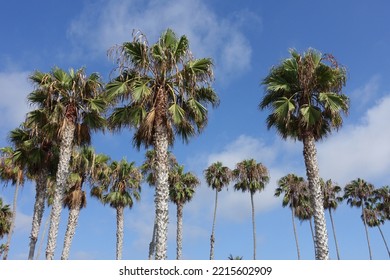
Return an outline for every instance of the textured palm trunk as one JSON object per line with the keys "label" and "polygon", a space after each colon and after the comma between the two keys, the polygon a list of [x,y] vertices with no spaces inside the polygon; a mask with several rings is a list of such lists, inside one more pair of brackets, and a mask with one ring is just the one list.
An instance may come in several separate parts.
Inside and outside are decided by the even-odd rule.
{"label": "textured palm trunk", "polygon": [[183,226],[183,204],[179,204],[181,203],[177,204],[177,255],[176,259],[179,260],[182,258],[182,246],[183,234],[182,230]]}
{"label": "textured palm trunk", "polygon": [[295,240],[297,252],[298,261],[299,260],[301,259],[300,255],[300,251],[299,246],[297,233],[296,229],[295,218],[294,207],[291,207],[292,219],[293,229]]}
{"label": "textured palm trunk", "polygon": [[117,237],[116,244],[116,260],[121,260],[122,258],[123,245],[124,225],[124,208],[122,207],[117,207],[116,210],[117,226],[116,239]]}
{"label": "textured palm trunk", "polygon": [[384,235],[381,229],[380,225],[377,226],[379,230],[383,240],[388,253],[390,259],[390,251],[388,246]]}
{"label": "textured palm trunk", "polygon": [[315,144],[315,140],[312,135],[308,134],[303,139],[303,152],[309,186],[310,191],[312,200],[313,210],[313,214],[315,227],[316,259],[319,260],[329,260],[329,254],[328,237],[326,224],[325,215],[323,204],[323,196],[320,185],[320,179],[317,158],[317,154]]}
{"label": "textured palm trunk", "polygon": [[253,259],[256,260],[256,230],[255,219],[254,202],[253,198],[254,194],[255,193],[251,192],[251,199],[252,213],[252,217],[253,235]]}
{"label": "textured palm trunk", "polygon": [[156,260],[165,260],[167,257],[167,252],[168,218],[169,189],[168,180],[168,140],[167,129],[162,126],[158,126],[156,130],[155,137],[156,164],[156,168],[157,180],[155,197],[156,217]]}
{"label": "textured palm trunk", "polygon": [[152,239],[149,245],[149,260],[155,259],[154,258],[154,256],[156,244],[156,220],[155,218],[154,223],[153,230]]}
{"label": "textured palm trunk", "polygon": [[46,193],[46,188],[48,172],[45,168],[40,173],[37,179],[36,184],[36,191],[34,207],[34,211],[32,221],[32,227],[30,235],[29,253],[28,258],[29,260],[33,260],[35,251],[36,243],[38,239],[39,232],[45,207]]}
{"label": "textured palm trunk", "polygon": [[330,207],[329,209],[329,214],[331,222],[332,228],[335,244],[337,256],[338,260],[340,260],[339,250],[338,243],[336,237],[335,227],[334,224],[332,212]]}
{"label": "textured palm trunk", "polygon": [[14,195],[13,200],[13,204],[12,217],[10,226],[10,230],[7,237],[7,240],[4,251],[3,252],[3,260],[7,260],[10,246],[11,241],[14,229],[16,217],[17,207],[17,200],[19,189],[20,183],[19,178],[19,174],[18,177],[15,187]]}
{"label": "textured palm trunk", "polygon": [[215,233],[216,215],[217,210],[218,194],[218,190],[216,189],[215,199],[215,203],[213,219],[212,231],[210,239],[210,260],[213,260],[214,258],[214,251],[215,237]]}
{"label": "textured palm trunk", "polygon": [[372,259],[372,253],[370,243],[369,237],[368,228],[366,220],[366,217],[364,209],[364,201],[362,204],[362,211],[363,221],[365,229],[365,231],[368,247],[369,253],[369,257],[371,261]]}
{"label": "textured palm trunk", "polygon": [[73,122],[68,120],[64,129],[60,145],[60,151],[58,168],[56,176],[56,186],[53,199],[52,207],[50,215],[50,224],[46,252],[46,259],[51,261],[54,257],[56,246],[62,208],[62,202],[64,195],[65,190],[67,186],[67,180],[69,172],[69,164],[72,151],[72,144],[74,136],[75,126]]}
{"label": "textured palm trunk", "polygon": [[69,210],[68,223],[65,235],[63,249],[61,257],[62,260],[66,260],[70,257],[69,256],[70,249],[72,242],[76,229],[80,212],[81,208],[81,204],[80,204],[75,207]]}

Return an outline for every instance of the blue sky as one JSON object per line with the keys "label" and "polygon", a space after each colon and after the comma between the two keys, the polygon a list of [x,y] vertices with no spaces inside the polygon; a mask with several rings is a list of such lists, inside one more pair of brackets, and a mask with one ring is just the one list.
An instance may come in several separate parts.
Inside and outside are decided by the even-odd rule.
{"label": "blue sky", "polygon": [[[188,35],[190,47],[195,57],[212,57],[215,63],[215,78],[214,87],[221,99],[220,107],[209,110],[209,123],[203,134],[192,139],[188,145],[177,141],[173,150],[179,162],[203,180],[191,203],[184,207],[184,226],[183,259],[208,259],[214,200],[214,193],[204,182],[202,171],[218,159],[231,168],[242,159],[253,158],[269,167],[271,179],[265,190],[255,196],[257,232],[257,258],[262,259],[297,259],[289,209],[281,208],[281,200],[273,197],[277,179],[292,172],[305,177],[301,142],[281,141],[274,130],[267,130],[265,123],[267,112],[260,112],[257,107],[264,91],[260,83],[272,66],[289,56],[288,49],[294,48],[301,52],[312,46],[324,53],[332,53],[340,63],[348,68],[348,80],[344,91],[351,99],[351,108],[342,128],[317,145],[320,173],[323,178],[335,180],[342,186],[359,176],[379,187],[390,184],[390,85],[388,81],[390,74],[390,31],[389,2],[377,0],[365,1],[320,1],[300,0],[292,1],[249,1],[199,0],[154,1],[148,0],[64,1],[52,0],[30,1],[13,0],[4,2],[0,11],[0,112],[0,146],[9,145],[6,139],[8,131],[18,126],[29,108],[25,98],[32,89],[27,76],[35,70],[48,71],[55,65],[64,69],[86,67],[87,72],[99,72],[107,82],[114,63],[107,58],[107,50],[112,46],[131,40],[132,29],[142,30],[153,44],[164,29],[170,27],[179,35]],[[250,259],[252,255],[252,238],[249,193],[235,192],[231,186],[219,194],[219,207],[217,213],[215,259],[225,259],[231,254]],[[82,210],[70,254],[70,259],[115,259],[115,211],[88,197],[88,207]],[[125,236],[123,259],[147,259],[154,217],[153,189],[144,183],[141,202],[125,212]],[[358,209],[352,209],[344,203],[339,206],[334,216],[340,251],[341,259],[369,259],[363,224]],[[9,259],[27,259],[34,195],[34,183],[27,183],[19,194],[16,227],[9,255]],[[145,150],[137,151],[131,145],[132,131],[125,131],[119,134],[93,135],[93,145],[97,151],[107,153],[114,159],[126,158],[141,165]],[[314,255],[309,224],[297,222],[302,259],[313,259]],[[374,259],[388,259],[387,253],[378,230],[374,228],[369,230]],[[170,204],[168,259],[175,259],[176,207]],[[55,258],[60,258],[68,214],[65,208],[62,217]],[[8,204],[12,201],[13,187],[1,188],[0,194]],[[328,230],[331,259],[337,258],[329,222]],[[390,242],[390,226],[388,222],[382,229]],[[44,257],[46,244],[44,239],[40,257]],[[41,233],[49,213],[46,208]]]}

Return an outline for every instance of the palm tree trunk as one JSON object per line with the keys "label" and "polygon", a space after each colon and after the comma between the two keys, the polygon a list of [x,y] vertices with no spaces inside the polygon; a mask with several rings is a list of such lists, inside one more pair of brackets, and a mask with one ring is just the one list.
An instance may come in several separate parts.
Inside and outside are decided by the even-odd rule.
{"label": "palm tree trunk", "polygon": [[300,257],[300,251],[299,246],[297,233],[296,229],[295,220],[294,207],[291,207],[292,219],[293,230],[294,234],[295,240],[296,245],[297,253],[298,260],[302,259]]}
{"label": "palm tree trunk", "polygon": [[156,165],[156,173],[157,177],[156,184],[155,203],[156,211],[156,220],[157,224],[156,231],[156,260],[165,260],[167,257],[167,247],[168,225],[169,218],[168,215],[169,191],[168,178],[168,137],[167,128],[162,125],[158,125],[156,129],[155,136]]}
{"label": "palm tree trunk", "polygon": [[314,255],[316,258],[316,243],[315,234],[313,228],[312,218],[309,219],[309,224],[311,232],[312,240],[313,241]]}
{"label": "palm tree trunk", "polygon": [[40,258],[40,254],[41,254],[44,241],[44,239],[47,229],[49,225],[50,220],[49,217],[47,217],[45,222],[43,230],[41,236],[42,236],[38,249],[35,259],[39,259]]}
{"label": "palm tree trunk", "polygon": [[42,170],[39,175],[36,182],[36,191],[34,207],[34,211],[32,221],[32,227],[30,235],[29,255],[28,258],[29,260],[33,260],[35,251],[36,243],[38,239],[39,232],[45,207],[46,191],[46,187],[48,172],[47,170]]}
{"label": "palm tree trunk", "polygon": [[122,207],[118,207],[116,208],[117,212],[116,214],[117,218],[117,230],[116,235],[117,239],[116,244],[116,260],[121,260],[122,258],[123,244],[124,224],[124,208]]}
{"label": "palm tree trunk", "polygon": [[10,246],[11,241],[15,225],[16,216],[17,208],[17,200],[19,189],[20,182],[19,177],[19,173],[18,175],[17,182],[16,182],[13,200],[13,205],[12,216],[9,233],[7,237],[7,241],[5,245],[5,248],[3,252],[3,260],[7,260]]}
{"label": "palm tree trunk", "polygon": [[252,213],[252,217],[253,235],[253,259],[256,260],[256,232],[255,219],[254,202],[253,198],[254,194],[255,193],[251,192],[251,199]]}
{"label": "palm tree trunk", "polygon": [[218,194],[218,190],[216,189],[215,199],[215,203],[213,219],[212,231],[210,239],[210,260],[213,260],[214,258],[214,251],[215,237],[215,233],[216,215],[217,210]]}
{"label": "palm tree trunk", "polygon": [[365,229],[365,231],[368,247],[369,253],[369,257],[371,261],[372,259],[372,253],[370,243],[368,229],[367,225],[365,212],[364,209],[364,202],[363,200],[362,207],[362,211],[363,221]]}
{"label": "palm tree trunk", "polygon": [[182,258],[182,246],[183,234],[182,230],[183,226],[183,204],[179,203],[178,205],[177,203],[177,255],[176,259],[179,260]]}
{"label": "palm tree trunk", "polygon": [[390,259],[390,251],[385,238],[380,226],[379,224],[378,226],[377,226],[379,230],[383,240],[388,253]]}
{"label": "palm tree trunk", "polygon": [[323,196],[320,185],[319,168],[318,170],[317,154],[315,144],[315,139],[311,134],[307,134],[303,139],[303,152],[306,169],[312,201],[313,209],[314,222],[315,226],[316,258],[318,260],[329,260],[329,255],[328,238],[323,202]]}
{"label": "palm tree trunk", "polygon": [[338,260],[340,260],[339,250],[338,245],[338,241],[337,243],[335,228],[333,218],[331,208],[328,209],[331,222],[332,228],[335,244],[337,256]]}
{"label": "palm tree trunk", "polygon": [[63,133],[60,145],[60,151],[58,168],[56,176],[56,186],[53,199],[52,207],[50,215],[50,224],[47,244],[46,253],[46,259],[51,261],[54,257],[54,254],[56,246],[62,208],[62,202],[64,195],[65,190],[67,186],[67,180],[69,172],[69,164],[72,151],[73,141],[75,128],[75,124],[71,121],[67,120]]}
{"label": "palm tree trunk", "polygon": [[152,260],[154,257],[155,250],[156,244],[156,220],[154,220],[154,224],[153,229],[152,239],[149,245],[149,260]]}
{"label": "palm tree trunk", "polygon": [[66,260],[70,257],[69,256],[70,249],[75,232],[77,225],[80,212],[81,208],[81,205],[75,205],[77,206],[69,210],[68,223],[65,235],[63,249],[61,257],[62,260]]}

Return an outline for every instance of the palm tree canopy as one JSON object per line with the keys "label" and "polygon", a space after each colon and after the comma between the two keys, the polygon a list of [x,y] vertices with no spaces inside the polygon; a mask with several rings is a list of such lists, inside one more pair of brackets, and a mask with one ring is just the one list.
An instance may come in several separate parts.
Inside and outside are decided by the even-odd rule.
{"label": "palm tree canopy", "polygon": [[338,65],[335,59],[330,55],[324,55],[314,49],[310,49],[302,55],[293,50],[290,51],[291,57],[283,60],[281,64],[272,68],[269,75],[262,82],[265,86],[265,94],[259,106],[260,109],[270,108],[274,111],[267,117],[267,124],[268,128],[275,127],[282,137],[286,138],[290,137],[294,139],[302,140],[304,136],[309,134],[313,136],[315,140],[319,140],[328,135],[332,129],[337,129],[341,127],[342,123],[341,112],[348,113],[349,104],[349,100],[347,96],[341,92],[346,80],[346,72],[345,68]]}
{"label": "palm tree canopy", "polygon": [[343,201],[343,197],[337,195],[342,191],[341,187],[336,184],[330,179],[326,181],[322,180],[321,181],[321,186],[323,191],[324,199],[324,209],[330,209],[328,208],[335,210],[337,207],[339,202]]}
{"label": "palm tree canopy", "polygon": [[12,212],[10,208],[10,205],[4,205],[3,202],[2,198],[0,198],[0,239],[4,237],[4,235],[8,234],[10,230],[12,217]]}
{"label": "palm tree canopy", "polygon": [[90,142],[90,131],[101,129],[105,126],[105,120],[101,114],[106,110],[107,102],[101,77],[97,73],[93,73],[87,76],[83,67],[77,70],[71,69],[67,72],[55,66],[50,72],[46,73],[36,71],[29,77],[35,86],[35,90],[29,94],[28,99],[32,105],[36,105],[37,109],[29,113],[27,118],[29,124],[34,123],[53,139],[62,133],[65,126],[66,121],[71,121],[76,125],[75,138],[78,144]]}
{"label": "palm tree canopy", "polygon": [[228,167],[224,166],[222,162],[219,161],[212,164],[205,170],[204,171],[204,175],[207,183],[211,188],[217,190],[219,193],[225,185],[226,187],[230,182],[232,178],[232,172]]}
{"label": "palm tree canopy", "polygon": [[0,180],[1,180],[7,183],[9,182],[13,185],[19,184],[23,185],[25,178],[24,167],[22,162],[15,161],[15,149],[9,146],[7,147],[0,148]]}
{"label": "palm tree canopy", "polygon": [[170,185],[169,193],[171,201],[177,204],[183,204],[191,200],[195,192],[195,187],[197,187],[200,183],[197,177],[193,173],[189,172],[184,173],[184,166],[176,164],[176,166],[170,171],[169,178],[169,187]]}
{"label": "palm tree canopy", "polygon": [[352,207],[361,207],[363,203],[364,205],[366,202],[372,194],[374,190],[374,186],[371,184],[360,178],[353,180],[345,186],[344,191],[344,198],[347,199],[347,204],[348,204]]}
{"label": "palm tree canopy", "polygon": [[165,127],[168,131],[169,143],[173,145],[175,134],[179,135],[186,142],[188,138],[201,131],[207,123],[207,105],[217,106],[219,102],[218,97],[210,85],[213,77],[212,72],[212,62],[210,58],[194,59],[189,50],[189,43],[186,36],[177,37],[171,29],[167,29],[155,44],[149,45],[144,35],[139,33],[135,34],[132,42],[126,42],[119,46],[112,49],[112,54],[117,56],[119,76],[112,80],[107,86],[107,91],[114,101],[128,101],[124,106],[115,108],[109,118],[109,126],[115,130],[125,127],[135,127],[134,143],[138,148],[143,144],[147,147],[153,144],[154,133],[157,127]]}
{"label": "palm tree canopy", "polygon": [[290,208],[292,207],[297,208],[299,205],[307,184],[303,177],[300,177],[294,174],[287,174],[287,175],[279,179],[277,183],[278,187],[275,190],[274,196],[279,197],[283,192],[284,194],[282,204],[283,207],[289,206]]}
{"label": "palm tree canopy", "polygon": [[262,191],[267,183],[268,183],[270,179],[268,169],[261,163],[257,163],[253,158],[248,160],[244,160],[238,163],[233,171],[233,177],[236,182],[234,186],[235,190],[240,190],[243,192],[249,191],[254,194],[257,191]]}

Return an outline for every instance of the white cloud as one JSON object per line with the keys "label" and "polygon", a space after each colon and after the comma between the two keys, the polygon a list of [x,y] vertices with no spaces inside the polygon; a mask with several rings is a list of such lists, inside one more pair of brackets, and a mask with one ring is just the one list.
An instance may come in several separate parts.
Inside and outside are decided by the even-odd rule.
{"label": "white cloud", "polygon": [[356,104],[352,104],[352,106],[356,106],[357,108],[361,109],[368,105],[373,100],[375,100],[379,92],[378,93],[379,88],[380,76],[378,75],[374,75],[365,85],[353,91],[352,90],[351,97],[353,98],[352,103],[355,99],[357,102]]}
{"label": "white cloud", "polygon": [[0,110],[2,113],[0,125],[0,129],[9,130],[14,128],[18,126],[24,119],[25,115],[29,110],[29,106],[26,98],[28,94],[32,88],[28,81],[28,77],[29,73],[25,72],[0,72],[0,91],[1,97],[0,106]]}
{"label": "white cloud", "polygon": [[[72,22],[68,31],[69,36],[78,47],[86,48],[86,53],[98,54],[106,51],[112,46],[132,39],[131,34],[133,29],[140,30],[147,35],[149,43],[154,43],[163,30],[169,27],[175,30],[178,35],[186,35],[190,41],[190,48],[196,57],[211,57],[215,60],[216,68],[216,74],[221,80],[226,75],[239,73],[246,70],[250,67],[251,53],[251,47],[247,39],[239,28],[249,19],[258,21],[258,16],[248,16],[244,22],[240,17],[230,18],[219,18],[202,0],[154,1],[140,1],[136,0],[130,1],[114,1],[110,0],[89,4],[77,19]],[[250,15],[250,11],[245,11],[245,15]]]}
{"label": "white cloud", "polygon": [[390,115],[390,95],[383,98],[374,106],[368,110],[359,124],[347,126],[343,128],[328,139],[318,145],[318,152],[320,171],[322,176],[326,178],[331,178],[335,180],[340,184],[344,184],[358,177],[381,184],[388,184],[390,179],[389,173],[390,167],[390,147],[389,143],[390,135],[390,127],[389,123]]}

